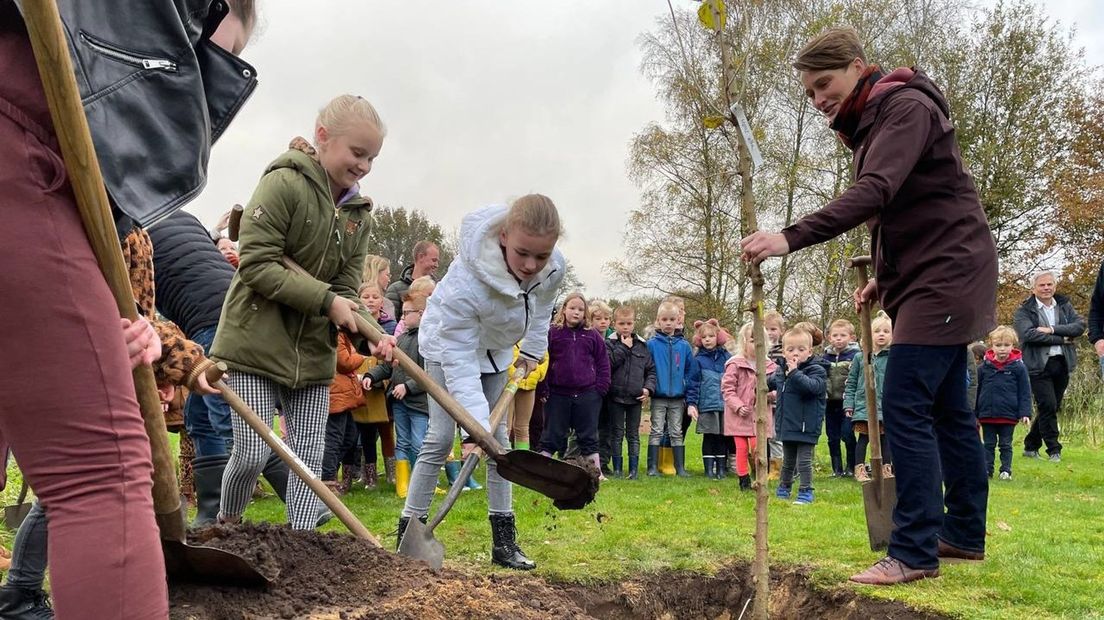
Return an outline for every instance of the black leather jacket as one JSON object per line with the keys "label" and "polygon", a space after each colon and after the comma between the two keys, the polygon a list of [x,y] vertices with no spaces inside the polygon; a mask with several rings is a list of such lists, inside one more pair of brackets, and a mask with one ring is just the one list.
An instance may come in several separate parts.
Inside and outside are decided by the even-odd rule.
{"label": "black leather jacket", "polygon": [[76,76],[107,190],[115,206],[142,226],[147,226],[175,211],[199,194],[206,183],[209,150],[256,87],[256,73],[253,67],[208,40],[230,9],[224,0],[58,0],[58,4],[66,31]]}

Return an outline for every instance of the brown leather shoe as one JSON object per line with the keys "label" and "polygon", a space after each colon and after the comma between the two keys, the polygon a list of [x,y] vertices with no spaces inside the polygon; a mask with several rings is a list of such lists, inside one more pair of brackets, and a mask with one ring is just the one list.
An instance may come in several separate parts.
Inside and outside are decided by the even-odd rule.
{"label": "brown leather shoe", "polygon": [[894,558],[887,556],[865,571],[852,576],[850,580],[857,583],[869,585],[893,585],[906,583],[926,578],[940,577],[939,569],[913,569]]}
{"label": "brown leather shoe", "polygon": [[938,541],[938,556],[941,560],[954,562],[955,561],[979,562],[984,560],[984,552],[972,551],[953,546],[940,539]]}

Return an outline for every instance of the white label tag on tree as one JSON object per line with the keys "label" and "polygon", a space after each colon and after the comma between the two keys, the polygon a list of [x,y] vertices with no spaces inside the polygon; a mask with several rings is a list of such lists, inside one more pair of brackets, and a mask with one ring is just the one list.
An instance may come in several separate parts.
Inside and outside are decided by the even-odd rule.
{"label": "white label tag on tree", "polygon": [[754,167],[761,167],[763,163],[763,159],[751,128],[750,124],[742,107],[739,103],[733,103],[730,109],[737,121],[738,128],[743,139],[744,143],[748,150]]}

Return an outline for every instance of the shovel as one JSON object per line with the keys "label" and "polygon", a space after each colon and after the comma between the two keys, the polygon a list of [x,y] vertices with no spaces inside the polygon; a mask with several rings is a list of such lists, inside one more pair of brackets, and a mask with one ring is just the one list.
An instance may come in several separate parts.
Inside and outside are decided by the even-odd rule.
{"label": "shovel", "polygon": [[[580,509],[594,500],[598,483],[583,468],[527,450],[506,451],[482,425],[474,418],[441,386],[434,382],[422,368],[400,349],[394,348],[393,354],[396,361],[458,424],[470,437],[496,464],[498,474],[505,479],[538,492],[552,499],[554,506],[560,509]],[[384,336],[358,313],[353,313],[358,332],[374,345],[380,342]],[[282,260],[288,269],[302,276],[314,277],[285,255]]]}
{"label": "shovel", "polygon": [[[85,230],[104,276],[115,298],[121,316],[134,321],[138,318],[131,285],[123,261],[120,245],[74,75],[66,38],[55,1],[22,2],[24,17],[65,164]],[[161,537],[167,573],[170,579],[193,579],[213,581],[225,585],[267,586],[271,581],[240,556],[223,550],[186,544],[185,512],[175,471],[175,460],[169,447],[163,414],[152,369],[144,364],[133,370],[136,394],[150,443],[153,468],[153,506]]]}
{"label": "shovel", "polygon": [[230,406],[272,450],[315,494],[354,535],[371,543],[378,547],[382,546],[379,542],[333,492],[321,482],[268,425],[234,392],[226,384],[222,379],[227,367],[220,361],[208,371],[207,377],[210,385],[219,389],[223,398]]}
{"label": "shovel", "polygon": [[[425,561],[435,569],[441,569],[445,551],[443,544],[434,538],[433,532],[452,508],[478,463],[483,452],[477,447],[465,459],[462,467],[457,477],[432,520],[428,524],[424,524],[418,519],[411,519],[398,547],[398,554]],[[519,377],[514,373],[494,407],[490,417],[490,428],[496,428],[501,423],[518,388]]]}
{"label": "shovel", "polygon": [[21,524],[34,504],[25,501],[28,490],[28,486],[25,478],[22,482],[16,505],[9,505],[4,507],[4,522],[7,528],[11,530],[18,530]]}
{"label": "shovel", "polygon": [[[897,497],[894,477],[885,475],[882,462],[880,424],[878,420],[877,398],[873,362],[872,332],[870,311],[872,302],[868,301],[860,307],[861,334],[864,362],[865,393],[870,441],[872,475],[870,480],[862,483],[862,488],[870,548],[875,551],[886,549],[889,544],[890,536],[894,528],[892,517]],[[868,283],[867,268],[871,263],[870,256],[857,256],[848,260],[848,266],[855,269],[857,285],[861,292]]]}

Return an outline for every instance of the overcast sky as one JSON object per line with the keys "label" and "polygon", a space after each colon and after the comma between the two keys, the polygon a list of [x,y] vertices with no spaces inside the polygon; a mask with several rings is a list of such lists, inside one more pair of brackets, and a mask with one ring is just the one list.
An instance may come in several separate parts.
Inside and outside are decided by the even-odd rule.
{"label": "overcast sky", "polygon": [[[466,211],[532,192],[546,193],[558,204],[568,232],[561,246],[591,294],[608,295],[615,286],[602,272],[603,264],[620,255],[620,243],[628,212],[637,204],[638,191],[626,177],[628,146],[634,133],[664,116],[652,87],[641,75],[637,37],[669,13],[665,0],[530,0],[409,3],[342,0],[299,2],[261,0],[263,29],[242,56],[257,67],[261,85],[213,151],[208,188],[188,209],[210,226],[235,202],[246,203],[264,167],[298,134],[309,138],[318,109],[334,96],[346,92],[364,96],[376,105],[390,132],[372,172],[362,183],[362,190],[379,204],[421,210],[447,230],[455,228]],[[1104,65],[1104,13],[1098,0],[1048,0],[1047,12],[1065,24],[1078,24],[1077,44],[1084,46],[1090,63]],[[674,0],[675,7],[695,7],[691,0]]]}

